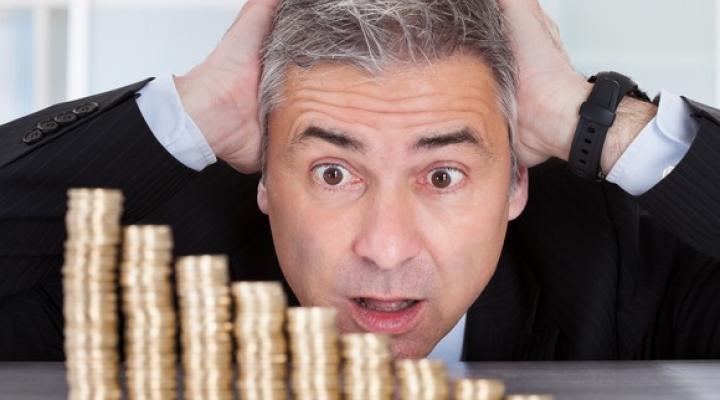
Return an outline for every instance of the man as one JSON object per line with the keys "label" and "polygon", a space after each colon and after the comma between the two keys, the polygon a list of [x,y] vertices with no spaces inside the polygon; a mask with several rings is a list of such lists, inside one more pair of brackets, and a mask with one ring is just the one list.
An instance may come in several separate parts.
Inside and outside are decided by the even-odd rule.
{"label": "man", "polygon": [[[464,360],[559,359],[611,359],[713,357],[720,355],[720,300],[715,293],[720,284],[720,195],[718,188],[719,112],[665,93],[659,105],[627,97],[621,102],[601,150],[600,172],[618,185],[573,177],[562,160],[570,159],[580,107],[594,87],[572,70],[552,24],[535,1],[506,0],[501,3],[508,28],[495,2],[446,0],[441,2],[298,0],[281,2],[266,43],[274,1],[249,1],[215,52],[186,76],[137,84],[86,100],[56,106],[3,126],[0,131],[1,249],[4,279],[0,285],[0,357],[7,359],[61,359],[61,264],[65,189],[75,186],[119,187],[126,195],[124,223],[172,223],[178,254],[218,252],[230,254],[234,279],[285,279],[301,304],[339,307],[342,331],[380,331],[394,334],[393,350],[397,356],[425,357],[459,320],[464,321]],[[668,119],[678,124],[679,146],[662,146]],[[636,174],[636,169],[664,163],[675,168]],[[262,178],[235,173],[226,163],[247,175],[262,168]],[[656,143],[650,154],[642,154],[644,143]],[[517,58],[518,81],[510,42]]]}

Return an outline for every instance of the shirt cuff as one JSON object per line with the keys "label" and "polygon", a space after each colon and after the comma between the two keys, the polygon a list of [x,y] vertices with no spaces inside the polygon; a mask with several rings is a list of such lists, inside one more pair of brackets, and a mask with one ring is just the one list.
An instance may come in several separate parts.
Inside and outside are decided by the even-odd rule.
{"label": "shirt cuff", "polygon": [[648,191],[670,173],[686,154],[698,131],[698,123],[691,117],[689,108],[680,97],[665,91],[661,91],[658,112],[655,118],[650,121],[621,156],[611,170],[606,179],[611,182],[616,184],[633,196],[638,196]]}
{"label": "shirt cuff", "polygon": [[139,91],[140,96],[136,101],[141,113],[150,129],[156,138],[171,155],[186,166],[197,171],[201,171],[218,160],[200,130],[185,111],[178,93],[172,76],[164,76],[152,81]]}

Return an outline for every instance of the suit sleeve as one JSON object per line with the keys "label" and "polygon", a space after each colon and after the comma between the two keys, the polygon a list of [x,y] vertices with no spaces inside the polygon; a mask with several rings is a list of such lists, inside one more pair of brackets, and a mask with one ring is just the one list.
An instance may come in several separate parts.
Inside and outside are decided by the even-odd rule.
{"label": "suit sleeve", "polygon": [[686,99],[691,111],[691,116],[698,121],[699,130],[690,148],[682,160],[671,173],[649,191],[638,197],[640,205],[681,240],[703,254],[720,259],[720,111],[693,101]]}
{"label": "suit sleeve", "polygon": [[[655,318],[643,342],[642,358],[661,358],[665,359],[688,358],[720,358],[720,297],[717,292],[720,287],[720,111],[698,103],[685,99],[691,110],[691,115],[698,122],[699,128],[690,149],[673,171],[649,191],[637,198],[642,209],[648,213],[652,221],[659,224],[677,239],[676,243],[666,242],[664,249],[648,243],[640,243],[640,247],[657,254],[667,253],[668,260],[657,260],[653,267],[665,263],[673,266],[664,280],[665,284],[657,292],[661,301]],[[648,253],[647,258],[652,259],[653,255]]]}
{"label": "suit sleeve", "polygon": [[130,225],[161,205],[194,178],[197,173],[181,164],[159,144],[146,124],[135,102],[137,92],[148,80],[127,87],[81,100],[60,104],[0,126],[0,360],[45,360],[62,359],[62,290],[60,270],[65,236],[64,219],[67,189],[73,187],[104,187],[121,189],[125,195],[123,223]]}

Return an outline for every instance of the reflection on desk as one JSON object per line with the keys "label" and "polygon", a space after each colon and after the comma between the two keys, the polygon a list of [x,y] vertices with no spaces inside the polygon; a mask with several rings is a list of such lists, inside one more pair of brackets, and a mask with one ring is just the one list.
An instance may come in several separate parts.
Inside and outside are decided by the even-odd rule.
{"label": "reflection on desk", "polygon": [[[554,395],[557,400],[570,399],[588,400],[603,399],[720,399],[720,361],[639,361],[635,362],[539,362],[457,363],[449,364],[448,368],[451,380],[465,377],[472,378],[495,378],[504,380],[509,393],[541,393]],[[33,399],[65,399],[67,395],[64,364],[55,362],[0,362],[0,399],[28,400]]]}

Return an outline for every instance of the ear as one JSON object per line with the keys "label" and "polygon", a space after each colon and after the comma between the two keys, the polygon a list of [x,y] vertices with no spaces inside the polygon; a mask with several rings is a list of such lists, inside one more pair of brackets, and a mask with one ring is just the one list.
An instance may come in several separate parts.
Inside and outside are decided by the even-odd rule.
{"label": "ear", "polygon": [[528,168],[519,165],[515,191],[511,195],[509,201],[509,211],[508,220],[515,220],[523,211],[527,203],[528,195],[529,177]]}
{"label": "ear", "polygon": [[266,187],[264,183],[264,176],[258,184],[257,199],[258,206],[261,211],[262,212],[267,215],[268,213],[268,208],[267,191]]}

